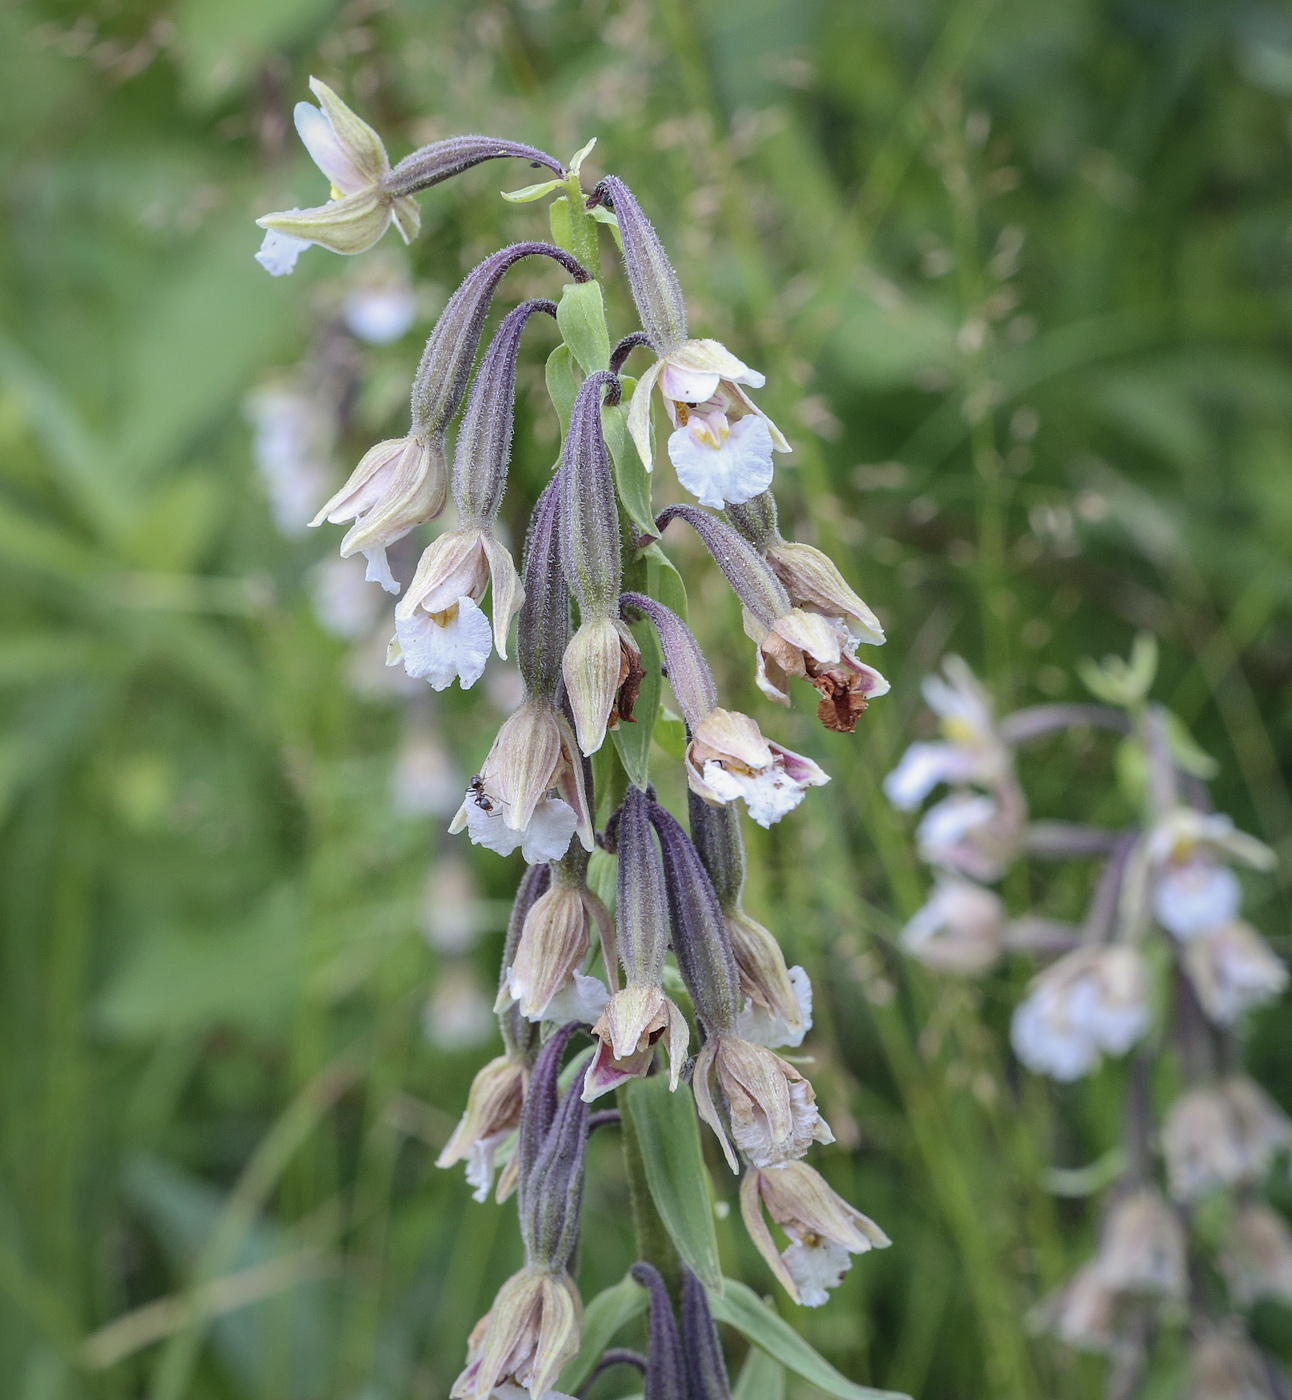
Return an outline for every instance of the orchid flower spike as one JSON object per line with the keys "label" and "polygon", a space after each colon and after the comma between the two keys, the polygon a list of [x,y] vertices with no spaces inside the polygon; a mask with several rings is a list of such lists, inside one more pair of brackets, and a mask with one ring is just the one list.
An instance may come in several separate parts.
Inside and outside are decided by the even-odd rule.
{"label": "orchid flower spike", "polygon": [[669,939],[669,915],[663,870],[650,821],[650,801],[639,788],[630,785],[619,813],[617,840],[618,859],[616,911],[616,937],[627,984],[612,995],[592,1032],[599,1042],[585,1081],[584,1095],[589,1101],[648,1071],[658,1042],[665,1038],[669,1057],[670,1089],[676,1089],[686,1056],[690,1033],[684,1014],[663,991],[662,980]]}
{"label": "orchid flower spike", "polygon": [[444,690],[456,676],[465,689],[479,680],[491,650],[490,629],[478,604],[489,586],[493,588],[493,645],[504,659],[511,620],[525,599],[514,562],[505,547],[495,540],[491,531],[506,487],[513,429],[516,361],[522,332],[531,315],[539,312],[555,317],[556,305],[546,299],[523,302],[504,319],[488,348],[474,382],[457,440],[453,485],[460,527],[439,536],[424,552],[410,587],[396,609],[396,634],[388,661],[401,660],[410,675],[427,678],[435,689]]}
{"label": "orchid flower spike", "polygon": [[612,209],[617,217],[630,284],[644,331],[658,358],[637,384],[630,406],[628,428],[647,472],[652,470],[650,415],[651,394],[658,383],[673,430],[667,448],[681,484],[709,506],[744,502],[762,493],[772,483],[772,451],[789,452],[791,447],[772,421],[754,404],[741,386],[762,387],[765,376],[751,369],[715,340],[688,340],[685,308],[678,280],[659,239],[628,187],[613,175],[600,181],[587,202]]}
{"label": "orchid flower spike", "polygon": [[561,164],[535,148],[482,136],[455,137],[422,148],[391,169],[382,139],[318,79],[310,78],[310,87],[321,106],[298,102],[293,113],[297,131],[316,165],[331,180],[331,200],[324,206],[273,213],[256,220],[267,232],[256,260],[275,277],[291,273],[301,252],[314,243],[339,254],[358,254],[375,245],[393,221],[405,243],[410,243],[420,230],[420,213],[411,195],[488,159],[518,157],[564,174]]}

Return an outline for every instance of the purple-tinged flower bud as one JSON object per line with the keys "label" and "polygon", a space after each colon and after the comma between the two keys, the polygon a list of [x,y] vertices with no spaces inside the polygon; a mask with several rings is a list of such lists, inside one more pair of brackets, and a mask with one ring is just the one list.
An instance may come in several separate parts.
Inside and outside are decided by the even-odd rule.
{"label": "purple-tinged flower bud", "polygon": [[467,275],[444,309],[426,345],[414,381],[411,397],[413,432],[441,442],[465,394],[492,296],[505,273],[519,261],[534,254],[549,257],[560,263],[578,283],[590,280],[590,274],[569,254],[554,245],[538,242],[515,244],[488,257]]}
{"label": "purple-tinged flower bud", "polygon": [[530,317],[539,312],[556,318],[556,304],[548,299],[531,299],[519,305],[504,318],[487,349],[475,377],[457,437],[452,486],[461,524],[487,530],[496,518],[506,487],[513,440],[516,367],[522,333]]}
{"label": "purple-tinged flower bud", "polygon": [[765,491],[746,502],[727,505],[724,513],[739,532],[759,553],[765,556],[769,547],[780,539],[777,504],[771,491]]}
{"label": "purple-tinged flower bud", "polygon": [[450,1390],[451,1400],[490,1400],[496,1391],[512,1384],[528,1391],[532,1400],[546,1400],[563,1368],[578,1353],[583,1309],[575,1284],[565,1272],[526,1268],[509,1278],[500,1289],[489,1312],[478,1322],[469,1339],[467,1365]]}
{"label": "purple-tinged flower bud", "polygon": [[719,901],[694,845],[675,818],[661,806],[651,802],[649,814],[659,838],[672,933],[672,945],[680,971],[695,1010],[709,1036],[734,1027],[738,1011],[738,975]]}
{"label": "purple-tinged flower bud", "polygon": [[691,1400],[730,1400],[731,1394],[727,1369],[716,1327],[710,1310],[704,1285],[692,1272],[684,1267],[681,1310],[683,1352],[688,1378],[688,1393]]}
{"label": "purple-tinged flower bud", "polygon": [[584,1163],[588,1126],[588,1107],[581,1097],[583,1073],[579,1074],[562,1096],[552,1121],[536,1150],[522,1162],[518,1198],[520,1226],[529,1265],[553,1271],[566,1269],[578,1239],[584,1180]]}
{"label": "purple-tinged flower bud", "polygon": [[561,681],[561,664],[571,633],[569,592],[560,555],[559,521],[560,517],[561,475],[559,470],[541,494],[530,519],[523,559],[524,603],[520,613],[517,643],[518,664],[529,696],[553,700]]}
{"label": "purple-tinged flower bud", "polygon": [[620,596],[620,609],[631,609],[649,618],[657,633],[664,659],[664,668],[688,728],[694,729],[717,705],[717,693],[710,670],[697,641],[686,625],[671,609],[644,594],[629,592]]}
{"label": "purple-tinged flower bud", "polygon": [[656,518],[656,527],[661,534],[674,519],[681,519],[693,528],[724,574],[740,602],[759,622],[768,627],[779,617],[790,612],[791,604],[785,589],[761,554],[727,522],[696,507],[684,505],[666,507]]}
{"label": "purple-tinged flower bud", "polygon": [[658,236],[629,188],[618,177],[608,176],[598,183],[587,202],[589,208],[599,204],[615,212],[622,242],[624,263],[641,324],[656,354],[662,356],[682,346],[687,337],[687,319],[681,287]]}
{"label": "purple-tinged flower bud", "polygon": [[640,652],[629,630],[612,615],[618,596],[621,577],[621,540],[615,484],[601,423],[603,389],[608,403],[618,402],[619,379],[605,370],[589,375],[578,392],[561,457],[561,552],[566,581],[580,604],[580,627],[565,649],[562,671],[582,753],[591,754],[600,747],[606,733],[621,717],[631,719],[631,707],[641,677]]}
{"label": "purple-tinged flower bud", "polygon": [[630,786],[618,817],[618,880],[615,918],[618,947],[627,985],[613,994],[592,1032],[600,1044],[585,1081],[584,1097],[589,1101],[648,1071],[656,1043],[667,1034],[671,1089],[675,1089],[685,1060],[690,1034],[684,1014],[663,992],[662,977],[669,940],[669,912],[663,872],[650,821],[650,802],[637,786]]}
{"label": "purple-tinged flower bud", "polygon": [[635,1281],[648,1291],[650,1303],[650,1334],[644,1400],[690,1400],[686,1367],[671,1301],[662,1277],[654,1267],[644,1262],[632,1266],[631,1274]]}
{"label": "purple-tinged flower bud", "polygon": [[[889,1246],[889,1238],[876,1224],[835,1193],[814,1169],[800,1161],[791,1161],[769,1171],[751,1167],[745,1173],[740,1190],[741,1211],[751,1239],[793,1300],[805,1306],[820,1306],[827,1302],[829,1290],[837,1286],[851,1265],[851,1255]],[[784,1252],[778,1252],[763,1216],[764,1209],[791,1240]]]}
{"label": "purple-tinged flower bud", "polygon": [[746,866],[738,816],[732,805],[712,805],[693,791],[689,793],[689,820],[692,839],[719,898],[738,969],[741,991],[746,999],[737,1024],[742,1037],[771,1048],[800,1045],[811,1024],[812,986],[803,967],[787,967],[783,952],[771,932],[744,912],[741,901]]}
{"label": "purple-tinged flower bud", "polygon": [[527,160],[533,165],[547,167],[559,177],[565,176],[565,168],[559,161],[536,148],[524,144],[485,136],[469,134],[451,137],[425,146],[405,157],[387,173],[382,182],[387,193],[396,197],[407,196],[428,188],[488,160],[507,158]]}

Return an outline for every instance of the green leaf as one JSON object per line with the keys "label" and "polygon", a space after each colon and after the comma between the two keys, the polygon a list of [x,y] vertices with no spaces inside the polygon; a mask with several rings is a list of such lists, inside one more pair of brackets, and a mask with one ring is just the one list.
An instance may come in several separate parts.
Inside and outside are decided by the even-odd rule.
{"label": "green leaf", "polygon": [[683,1261],[711,1290],[720,1291],[723,1285],[708,1174],[703,1159],[697,1116],[691,1092],[684,1084],[671,1093],[666,1078],[660,1075],[627,1084],[625,1098],[637,1133],[652,1199]]}
{"label": "green leaf", "polygon": [[565,285],[557,311],[557,321],[563,338],[586,375],[609,368],[610,345],[600,284],[595,279],[584,283],[573,283]]}
{"label": "green leaf", "polygon": [[654,728],[660,707],[662,657],[653,625],[643,619],[632,625],[632,631],[641,649],[641,662],[645,671],[635,706],[633,722],[621,724],[611,733],[621,761],[629,777],[636,786],[645,790],[649,780],[649,757]]}
{"label": "green leaf", "polygon": [[731,1326],[786,1368],[811,1384],[840,1400],[911,1400],[897,1392],[882,1391],[851,1382],[829,1363],[749,1288],[739,1281],[726,1279],[723,1293],[710,1290],[710,1306],[716,1319]]}
{"label": "green leaf", "polygon": [[546,385],[560,422],[562,438],[568,433],[570,418],[580,382],[571,351],[567,345],[561,344],[553,350],[546,363]]}
{"label": "green leaf", "polygon": [[786,1389],[784,1368],[757,1345],[749,1350],[732,1392],[732,1400],[785,1400]]}
{"label": "green leaf", "polygon": [[666,755],[679,762],[684,760],[687,741],[685,722],[670,710],[662,707],[655,728],[654,738]]}
{"label": "green leaf", "polygon": [[569,202],[567,196],[563,195],[553,201],[549,208],[550,223],[554,242],[567,252],[574,253],[574,236]]}
{"label": "green leaf", "polygon": [[646,1310],[648,1302],[647,1293],[627,1274],[620,1282],[604,1290],[593,1298],[584,1309],[580,1348],[575,1358],[566,1365],[557,1381],[556,1390],[567,1395],[575,1395],[591,1374],[598,1360],[617,1331],[626,1323]]}
{"label": "green leaf", "polygon": [[628,778],[616,745],[604,743],[592,756],[593,786],[593,798],[599,825],[603,824],[621,803],[627,790]]}
{"label": "green leaf", "polygon": [[501,191],[502,199],[514,203],[532,202],[553,191],[562,187],[564,182],[558,179],[552,179],[524,187],[515,191]]}
{"label": "green leaf", "polygon": [[652,544],[641,552],[647,566],[647,594],[667,606],[685,622],[688,618],[688,604],[685,586],[680,574],[658,544]]}
{"label": "green leaf", "polygon": [[1207,781],[1213,780],[1220,774],[1220,766],[1214,758],[1201,748],[1182,719],[1172,711],[1165,711],[1164,716],[1167,738],[1172,758],[1178,768],[1194,776]]}
{"label": "green leaf", "polygon": [[622,396],[620,404],[613,407],[602,407],[603,430],[613,462],[619,498],[631,521],[642,534],[654,536],[656,532],[651,499],[651,476],[646,471],[634,446],[627,436],[627,419],[629,403],[637,381],[632,376],[621,376]]}

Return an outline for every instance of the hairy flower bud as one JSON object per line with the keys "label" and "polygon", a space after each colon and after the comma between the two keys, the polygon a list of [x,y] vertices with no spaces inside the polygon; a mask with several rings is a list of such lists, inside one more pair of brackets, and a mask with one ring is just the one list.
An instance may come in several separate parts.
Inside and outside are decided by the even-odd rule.
{"label": "hairy flower bud", "polygon": [[620,596],[620,609],[634,611],[650,619],[658,636],[667,674],[676,699],[689,728],[693,728],[712,712],[717,702],[717,694],[712,675],[694,636],[678,616],[663,604],[643,594],[628,591]]}
{"label": "hairy flower bud", "polygon": [[368,561],[367,580],[380,583],[389,593],[400,591],[387,563],[385,549],[423,523],[440,515],[446,501],[448,480],[442,440],[415,433],[407,437],[384,441],[369,449],[343,487],[327,501],[310,523],[311,527],[350,520],[355,522],[343,539],[340,552],[343,558],[362,551]]}
{"label": "hairy flower bud", "polygon": [[[828,1301],[828,1291],[838,1285],[851,1264],[851,1255],[890,1245],[884,1231],[835,1193],[815,1170],[802,1161],[790,1161],[768,1171],[753,1166],[746,1171],[740,1189],[741,1212],[751,1239],[793,1300],[805,1306],[819,1306]],[[779,1253],[763,1216],[764,1209],[791,1240],[786,1250]]]}
{"label": "hairy flower bud", "polygon": [[479,135],[469,134],[447,138],[425,146],[405,157],[386,175],[383,184],[388,193],[397,197],[413,194],[446,180],[488,160],[510,158],[526,160],[536,167],[547,167],[559,177],[565,176],[565,169],[559,161],[536,148],[520,143]]}
{"label": "hairy flower bud", "polygon": [[570,636],[570,601],[560,556],[559,531],[561,476],[559,470],[540,496],[530,520],[523,560],[524,602],[519,616],[517,646],[518,662],[529,696],[553,700],[561,681],[561,664]]}
{"label": "hairy flower bud", "polygon": [[730,1400],[731,1390],[723,1352],[704,1286],[698,1278],[684,1265],[681,1308],[683,1352],[687,1372],[689,1400]]}
{"label": "hairy flower bud", "polygon": [[670,1298],[662,1277],[654,1267],[645,1263],[636,1263],[630,1271],[634,1280],[648,1291],[650,1311],[650,1337],[644,1392],[644,1400],[690,1400],[685,1362]]}
{"label": "hairy flower bud", "polygon": [[406,244],[419,232],[420,217],[416,204],[402,192],[386,187],[391,168],[381,138],[318,79],[310,78],[310,86],[321,107],[299,102],[293,111],[297,131],[315,163],[331,182],[333,198],[324,206],[269,214],[256,221],[268,231],[256,259],[275,277],[291,272],[301,251],[313,243],[341,254],[358,254],[376,244],[393,220]]}
{"label": "hairy flower bud", "polygon": [[599,204],[615,212],[622,242],[624,263],[639,318],[652,348],[660,357],[681,346],[686,341],[687,319],[680,285],[659,238],[628,186],[616,177],[608,176],[599,182],[587,202],[590,208]]}
{"label": "hairy flower bud", "polygon": [[529,256],[542,255],[558,261],[579,282],[590,281],[590,274],[569,254],[552,244],[531,242],[512,245],[490,256],[470,272],[446,305],[426,345],[414,381],[411,398],[413,432],[441,441],[465,394],[492,297],[503,276],[517,262]]}
{"label": "hairy flower bud", "polygon": [[656,528],[661,534],[674,519],[681,519],[693,528],[725,576],[743,607],[767,627],[778,617],[790,611],[791,605],[788,594],[762,555],[740,534],[722,519],[696,507],[673,504],[656,516]]}
{"label": "hairy flower bud", "polygon": [[616,489],[601,420],[601,402],[618,403],[619,379],[607,371],[599,371],[586,377],[576,397],[561,455],[561,549],[566,578],[584,616],[608,614],[619,594],[621,571],[621,546]]}
{"label": "hairy flower bud", "polygon": [[[449,829],[455,833],[467,827],[472,841],[506,856],[519,847],[529,864],[561,858],[576,831],[585,850],[593,849],[592,812],[584,781],[583,767],[570,726],[549,698],[530,698],[500,728],[479,775],[474,778]],[[548,796],[554,788],[560,797]]]}
{"label": "hairy flower bud", "polygon": [[690,1031],[683,1013],[663,992],[662,978],[669,939],[669,914],[663,869],[652,831],[648,798],[636,786],[630,786],[619,814],[617,843],[618,859],[616,911],[617,943],[626,978],[626,987],[614,993],[593,1030],[600,1044],[585,1081],[584,1096],[590,1101],[622,1083],[647,1072],[658,1040],[667,1035],[671,1087],[675,1089],[685,1060]]}
{"label": "hairy flower bud", "polygon": [[475,377],[457,437],[452,486],[461,524],[488,530],[496,517],[504,495],[510,464],[514,426],[516,367],[522,333],[531,316],[539,312],[555,318],[557,307],[551,300],[535,299],[521,303],[503,319],[486,351]]}

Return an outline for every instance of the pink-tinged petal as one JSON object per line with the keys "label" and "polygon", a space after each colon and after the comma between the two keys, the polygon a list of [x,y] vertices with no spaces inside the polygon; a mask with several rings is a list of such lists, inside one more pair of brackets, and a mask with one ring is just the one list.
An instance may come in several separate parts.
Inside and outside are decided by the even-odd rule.
{"label": "pink-tinged petal", "polygon": [[650,1046],[620,1059],[615,1058],[611,1046],[604,1042],[598,1042],[595,1056],[587,1071],[581,1097],[586,1102],[590,1102],[634,1078],[640,1078],[647,1072],[654,1054],[654,1047]]}
{"label": "pink-tinged petal", "polygon": [[294,121],[298,134],[315,163],[342,195],[355,194],[370,186],[372,182],[364,175],[344,149],[328,119],[320,109],[307,102],[298,102],[294,109]]}
{"label": "pink-tinged petal", "polygon": [[831,781],[829,776],[813,760],[768,740],[772,753],[779,758],[786,774],[793,782],[805,787],[821,786]]}

